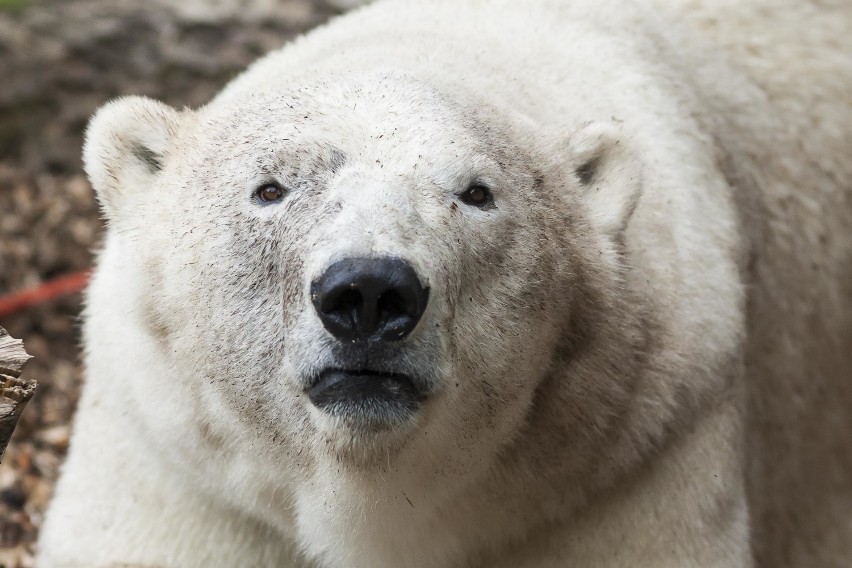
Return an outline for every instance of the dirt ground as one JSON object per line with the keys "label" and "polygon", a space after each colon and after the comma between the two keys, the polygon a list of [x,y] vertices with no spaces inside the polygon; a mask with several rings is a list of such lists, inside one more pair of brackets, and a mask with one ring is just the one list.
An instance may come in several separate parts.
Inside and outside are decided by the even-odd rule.
{"label": "dirt ground", "polygon": [[[178,106],[199,106],[248,63],[334,14],[332,7],[318,0],[0,0],[0,296],[90,266],[103,229],[93,194],[83,174],[79,157],[84,128],[91,113],[106,100],[125,94],[148,95]],[[71,421],[82,378],[79,348],[80,297],[74,294],[3,318],[0,322],[12,335],[23,339],[34,358],[25,368],[26,376],[37,380],[40,388],[24,414],[0,467],[0,568],[25,568],[33,565],[34,542],[68,445]]]}

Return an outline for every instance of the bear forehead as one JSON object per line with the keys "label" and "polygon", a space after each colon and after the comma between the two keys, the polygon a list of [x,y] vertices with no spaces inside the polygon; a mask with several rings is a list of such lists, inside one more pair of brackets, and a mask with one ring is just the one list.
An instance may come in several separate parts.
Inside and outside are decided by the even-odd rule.
{"label": "bear forehead", "polygon": [[417,79],[402,75],[337,75],[304,84],[276,87],[261,85],[254,89],[244,88],[220,101],[216,100],[200,111],[202,140],[219,148],[256,142],[267,145],[276,141],[285,146],[307,145],[332,146],[347,154],[358,154],[370,149],[411,151],[412,147],[433,150],[447,147],[454,154],[488,154],[494,136],[479,118],[472,105],[465,105]]}

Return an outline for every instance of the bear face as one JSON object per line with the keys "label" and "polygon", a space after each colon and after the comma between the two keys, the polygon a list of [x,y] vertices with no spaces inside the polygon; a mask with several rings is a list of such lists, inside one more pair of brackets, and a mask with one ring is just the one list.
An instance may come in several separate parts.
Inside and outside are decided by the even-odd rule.
{"label": "bear face", "polygon": [[[576,298],[583,293],[584,258],[592,254],[599,273],[604,250],[616,256],[619,236],[639,193],[638,175],[612,126],[587,125],[564,141],[566,160],[553,165],[536,141],[520,147],[509,120],[496,120],[491,109],[454,99],[407,76],[386,75],[317,82],[289,92],[250,93],[239,103],[179,112],[141,98],[115,101],[93,120],[85,155],[87,167],[110,222],[110,234],[132,235],[134,258],[127,276],[144,282],[133,302],[141,324],[158,344],[182,389],[209,402],[197,420],[217,423],[216,413],[227,412],[247,435],[261,435],[281,457],[323,450],[367,469],[394,456],[413,464],[427,452],[459,465],[484,451],[494,455],[517,431],[570,326]],[[378,279],[381,289],[371,300],[363,287]],[[620,267],[614,261],[607,276],[616,283]],[[329,294],[341,296],[330,309],[322,308]],[[413,294],[416,314],[404,301]]]}

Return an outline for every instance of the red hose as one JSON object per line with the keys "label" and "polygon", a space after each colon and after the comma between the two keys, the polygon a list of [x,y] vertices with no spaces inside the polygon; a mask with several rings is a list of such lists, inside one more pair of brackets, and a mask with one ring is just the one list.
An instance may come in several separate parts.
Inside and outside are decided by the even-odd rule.
{"label": "red hose", "polygon": [[76,293],[84,289],[88,281],[90,272],[86,270],[61,276],[34,287],[16,292],[0,297],[0,318],[7,316],[39,304],[45,303],[60,296]]}

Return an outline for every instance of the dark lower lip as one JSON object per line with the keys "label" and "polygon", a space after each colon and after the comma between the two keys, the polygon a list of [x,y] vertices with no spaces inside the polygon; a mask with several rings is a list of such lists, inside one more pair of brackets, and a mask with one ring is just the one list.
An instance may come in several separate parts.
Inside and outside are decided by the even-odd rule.
{"label": "dark lower lip", "polygon": [[367,370],[328,369],[320,373],[307,392],[312,403],[319,409],[331,415],[342,418],[351,423],[366,426],[388,426],[404,421],[412,416],[418,409],[424,397],[419,391],[411,377],[403,374],[383,373]]}

